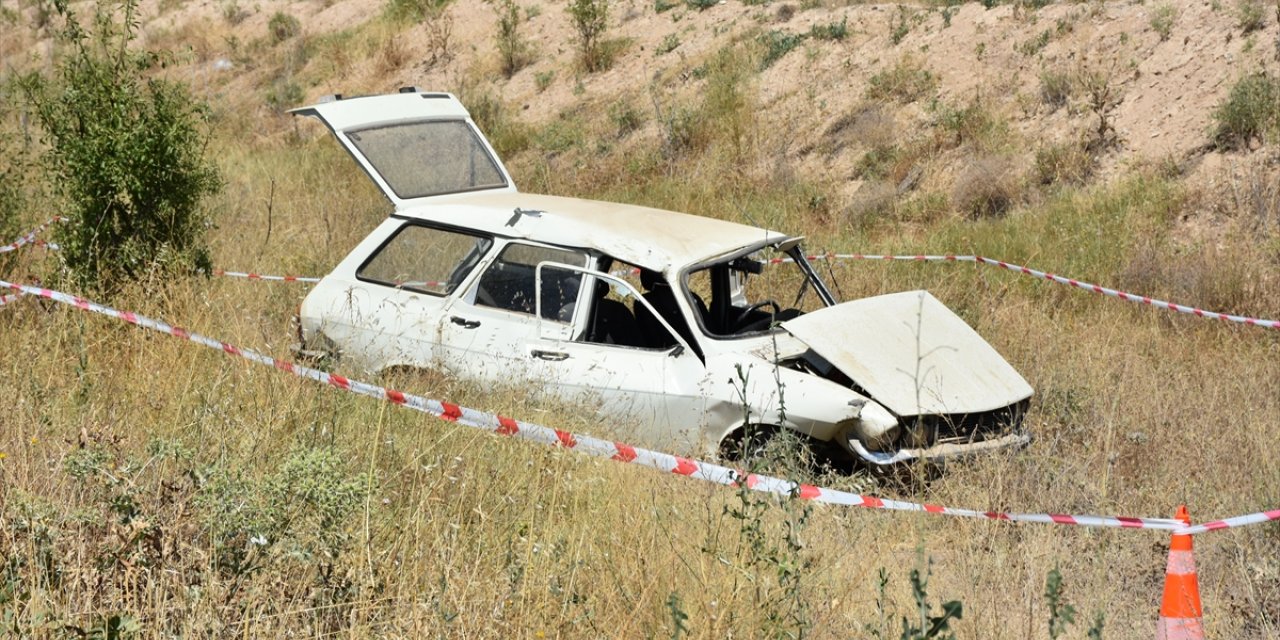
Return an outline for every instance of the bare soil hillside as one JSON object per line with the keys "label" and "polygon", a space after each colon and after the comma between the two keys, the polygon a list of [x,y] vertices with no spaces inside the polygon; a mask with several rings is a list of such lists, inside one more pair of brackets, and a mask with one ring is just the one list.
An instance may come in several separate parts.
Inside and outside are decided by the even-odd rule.
{"label": "bare soil hillside", "polygon": [[[1103,175],[1142,162],[1172,162],[1211,183],[1240,160],[1215,156],[1208,145],[1213,112],[1239,77],[1275,65],[1280,52],[1280,27],[1261,3],[1261,26],[1242,27],[1243,3],[1177,1],[1164,3],[1104,2],[984,6],[974,2],[951,7],[840,2],[721,2],[701,11],[679,2],[613,2],[606,37],[617,39],[617,59],[607,71],[585,74],[577,64],[577,36],[564,3],[534,0],[521,4],[528,64],[506,79],[499,70],[495,5],[468,0],[449,4],[442,16],[389,24],[384,0],[342,0],[254,3],[231,0],[154,0],[143,4],[141,20],[147,45],[187,53],[170,72],[188,79],[229,110],[262,116],[328,95],[380,92],[407,85],[466,94],[479,87],[491,92],[525,123],[546,123],[579,110],[630,99],[646,112],[663,106],[656,96],[696,95],[706,88],[699,71],[715,51],[735,43],[808,35],[793,43],[768,47],[793,47],[760,73],[751,87],[760,128],[772,132],[770,154],[780,155],[807,175],[824,180],[845,200],[852,199],[866,181],[858,163],[877,136],[911,139],[946,115],[946,109],[979,102],[1013,134],[997,149],[963,149],[918,166],[898,167],[896,178],[912,175],[913,186],[950,185],[965,167],[993,153],[1006,158],[1016,172],[1031,166],[1036,148],[1110,135],[1102,160]],[[21,3],[0,26],[0,67],[11,70],[40,64],[54,50],[39,25],[39,5]],[[908,82],[923,82],[920,91],[890,90],[871,131],[847,125],[866,109],[877,81]],[[272,36],[269,24],[276,14],[295,17],[301,33],[293,37]],[[840,26],[840,38],[813,37],[814,30]],[[282,125],[257,122],[254,134],[278,130]]]}

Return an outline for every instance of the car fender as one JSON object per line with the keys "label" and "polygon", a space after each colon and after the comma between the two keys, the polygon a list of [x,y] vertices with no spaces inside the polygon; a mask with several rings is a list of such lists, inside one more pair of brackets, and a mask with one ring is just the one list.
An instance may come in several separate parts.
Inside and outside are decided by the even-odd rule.
{"label": "car fender", "polygon": [[767,424],[785,427],[822,441],[834,441],[851,423],[856,421],[864,407],[876,403],[872,400],[848,388],[811,374],[771,363],[753,355],[745,359],[713,358],[707,365],[711,373],[709,380],[713,388],[709,390],[709,437],[717,443],[749,424]]}

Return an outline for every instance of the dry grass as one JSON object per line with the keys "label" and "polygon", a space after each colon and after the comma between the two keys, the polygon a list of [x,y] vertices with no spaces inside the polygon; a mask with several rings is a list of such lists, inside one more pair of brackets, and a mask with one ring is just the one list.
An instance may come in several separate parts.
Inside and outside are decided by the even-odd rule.
{"label": "dry grass", "polygon": [[[483,434],[317,385],[115,322],[27,299],[0,311],[0,609],[0,618],[27,636],[87,632],[118,615],[142,637],[202,636],[479,637],[641,637],[674,635],[678,611],[692,638],[765,637],[803,625],[812,637],[898,636],[898,616],[915,614],[907,573],[932,559],[931,602],[963,600],[962,638],[1045,638],[1044,579],[1057,566],[1082,619],[1104,611],[1107,639],[1152,636],[1167,537],[1157,533],[1003,524],[784,503],[762,506],[725,489]],[[900,497],[974,508],[1159,516],[1187,501],[1196,520],[1274,507],[1280,480],[1280,377],[1276,376],[1277,333],[1164,314],[972,265],[835,263],[828,274],[845,298],[926,287],[968,321],[1021,371],[1038,391],[1028,421],[1037,438],[1027,449],[958,462],[928,483],[827,476],[819,480]],[[809,246],[822,249],[982,253],[1148,294],[1177,285],[1179,269],[1233,269],[1172,294],[1220,293],[1266,317],[1280,317],[1280,296],[1247,289],[1251,274],[1275,272],[1250,235],[1226,236],[1213,253],[1172,258],[1171,215],[1183,200],[1180,185],[1140,172],[1106,185],[1065,186],[1042,203],[1003,217],[926,216],[909,226],[887,217],[854,227],[830,218],[825,189],[792,166],[782,143],[793,131],[762,131],[751,119],[710,130],[708,143],[676,156],[664,155],[656,121],[619,140],[605,107],[536,127],[504,114],[521,138],[509,162],[521,187],[686,210],[810,234]],[[385,214],[386,204],[317,124],[299,126],[298,135],[243,136],[263,124],[254,113],[228,113],[212,149],[227,177],[211,239],[218,267],[280,273],[323,274]],[[287,358],[292,315],[305,290],[296,285],[194,279],[143,283],[123,299],[128,307],[237,344]],[[1208,632],[1213,637],[1264,638],[1280,635],[1280,532],[1273,526],[1207,534],[1196,541]],[[393,380],[403,389],[566,429],[627,439],[628,425],[602,426],[589,408],[557,406],[536,389],[478,386],[436,375]],[[727,78],[718,99],[688,103],[702,117],[739,113],[744,97]],[[13,274],[42,273],[52,267],[32,252]],[[890,578],[883,600],[876,592],[881,568]]]}

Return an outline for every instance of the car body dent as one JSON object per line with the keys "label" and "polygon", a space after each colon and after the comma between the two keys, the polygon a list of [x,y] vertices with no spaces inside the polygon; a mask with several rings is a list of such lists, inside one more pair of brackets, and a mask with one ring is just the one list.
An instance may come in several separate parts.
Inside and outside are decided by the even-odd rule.
{"label": "car body dent", "polygon": [[926,291],[909,291],[856,300],[822,309],[783,323],[782,327],[807,345],[899,416],[938,414],[970,414],[994,410],[1029,398],[1033,389],[1003,358],[966,323]]}

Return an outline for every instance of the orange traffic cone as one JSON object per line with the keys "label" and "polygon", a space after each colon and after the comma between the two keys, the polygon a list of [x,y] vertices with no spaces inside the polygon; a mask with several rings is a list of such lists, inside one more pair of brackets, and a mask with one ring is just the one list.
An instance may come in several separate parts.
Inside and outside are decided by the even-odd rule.
{"label": "orange traffic cone", "polygon": [[[1171,541],[1165,584],[1156,635],[1157,640],[1205,640],[1202,622],[1202,611],[1192,545],[1192,535],[1174,534]],[[1186,506],[1181,505],[1175,516],[1189,526],[1190,520]]]}

